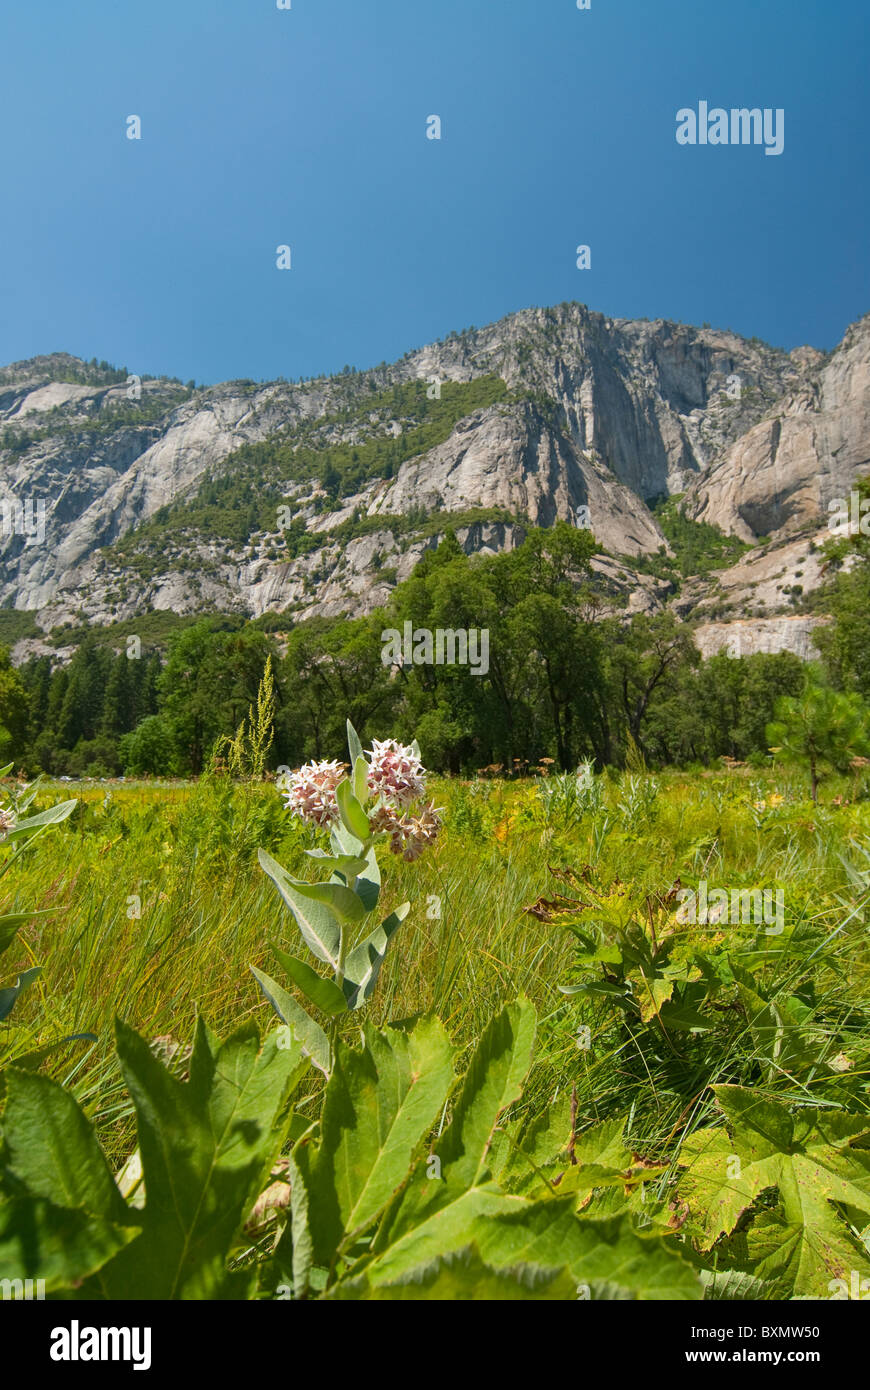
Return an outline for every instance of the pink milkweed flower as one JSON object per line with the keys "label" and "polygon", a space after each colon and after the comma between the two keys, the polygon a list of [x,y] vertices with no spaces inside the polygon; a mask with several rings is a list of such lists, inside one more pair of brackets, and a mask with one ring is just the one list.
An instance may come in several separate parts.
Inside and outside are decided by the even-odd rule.
{"label": "pink milkweed flower", "polygon": [[373,740],[368,778],[368,787],[373,797],[383,797],[386,801],[402,806],[409,806],[425,794],[425,771],[419,759],[411,747],[399,744],[396,740],[388,739],[383,741]]}
{"label": "pink milkweed flower", "polygon": [[0,842],[4,841],[7,837],[9,832],[15,828],[16,822],[16,817],[13,810],[4,808],[0,808]]}
{"label": "pink milkweed flower", "polygon": [[335,761],[307,764],[290,775],[288,789],[285,795],[285,806],[304,820],[327,828],[339,819],[339,811],[335,793],[338,784],[346,778],[346,764]]}
{"label": "pink milkweed flower", "polygon": [[415,862],[435,841],[442,824],[438,810],[430,803],[423,806],[413,815],[408,814],[401,816],[391,807],[384,805],[377,807],[370,818],[371,828],[377,832],[386,830],[390,835],[390,849],[392,853],[402,856],[406,862]]}

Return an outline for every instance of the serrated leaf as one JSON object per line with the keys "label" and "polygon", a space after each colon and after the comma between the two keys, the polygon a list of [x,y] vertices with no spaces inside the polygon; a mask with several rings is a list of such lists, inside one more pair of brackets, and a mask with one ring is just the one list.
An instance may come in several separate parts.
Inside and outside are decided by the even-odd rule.
{"label": "serrated leaf", "polygon": [[639,1007],[641,1020],[647,1024],[660,1015],[663,1004],[671,999],[674,989],[674,981],[661,975],[648,976],[640,970],[630,972],[629,977],[635,985],[635,997]]}
{"label": "serrated leaf", "polygon": [[85,1211],[112,1223],[127,1224],[130,1218],[91,1124],[72,1095],[56,1082],[42,1075],[13,1067],[7,1071],[7,1102],[4,1118],[4,1130],[11,1172],[25,1185],[32,1196],[45,1198],[56,1206]]}
{"label": "serrated leaf", "polygon": [[348,1007],[353,1010],[359,1008],[373,993],[390,941],[406,918],[410,910],[410,902],[401,905],[362,942],[349,953],[345,966],[344,991],[348,1001]]}
{"label": "serrated leaf", "polygon": [[440,1115],[453,1082],[453,1049],[440,1021],[426,1017],[410,1032],[365,1030],[365,1047],[361,1052],[338,1043],[333,1074],[325,1098],[319,1144],[302,1147],[295,1157],[306,1188],[316,1260],[328,1265],[343,1242],[370,1226],[390,1201],[408,1175],[415,1152]]}
{"label": "serrated leaf", "polygon": [[279,863],[260,848],[258,856],[261,867],[272,880],[284,901],[291,911],[306,943],[316,957],[334,969],[338,967],[340,944],[340,927],[331,911],[321,903],[298,892],[294,882]]}
{"label": "serrated leaf", "polygon": [[530,1064],[535,1032],[535,1011],[525,999],[504,1009],[487,1027],[471,1059],[451,1121],[434,1148],[442,1176],[436,1181],[421,1175],[411,1184],[382,1234],[383,1242],[392,1242],[384,1258],[391,1270],[407,1269],[455,1248],[472,1220],[501,1210],[516,1199],[506,1197],[490,1179],[490,1152],[500,1115],[518,1099]]}
{"label": "serrated leaf", "polygon": [[188,1084],[178,1081],[156,1057],[145,1040],[120,1021],[116,1025],[118,1057],[135,1107],[146,1194],[141,1235],[98,1274],[98,1283],[109,1299],[224,1299],[251,1296],[253,1273],[227,1271],[227,1259],[236,1236],[266,1183],[284,1138],[287,1099],[307,1067],[299,1046],[281,1048],[274,1033],[261,1046],[257,1031],[247,1026],[219,1045],[199,1024]]}
{"label": "serrated leaf", "polygon": [[713,1022],[686,1003],[674,1001],[668,1001],[662,1007],[660,1013],[661,1021],[665,1028],[691,1032],[710,1031],[714,1026]]}
{"label": "serrated leaf", "polygon": [[701,1269],[700,1276],[708,1301],[761,1301],[772,1297],[772,1287],[769,1282],[738,1270],[713,1271]]}
{"label": "serrated leaf", "polygon": [[541,1268],[568,1266],[575,1288],[586,1285],[591,1299],[654,1300],[700,1300],[703,1290],[696,1273],[682,1257],[674,1241],[639,1235],[625,1215],[597,1220],[576,1217],[572,1199],[552,1198],[531,1202],[498,1194],[490,1183],[469,1192],[419,1229],[416,1240],[400,1242],[367,1267],[367,1277],[374,1287],[408,1278],[440,1256],[455,1253],[472,1240],[486,1264],[499,1272],[521,1264]]}
{"label": "serrated leaf", "polygon": [[319,975],[306,963],[273,946],[273,954],[286,972],[311,1002],[329,1016],[334,1017],[347,1011],[348,1003],[342,990],[333,980],[326,979]]}
{"label": "serrated leaf", "polygon": [[0,1203],[0,1278],[43,1280],[48,1294],[68,1291],[90,1276],[95,1274],[137,1236],[136,1228],[119,1226],[91,1216],[87,1212],[59,1207],[41,1198],[18,1198]]}
{"label": "serrated leaf", "polygon": [[528,1264],[518,1264],[506,1269],[493,1269],[485,1264],[475,1246],[470,1246],[440,1257],[391,1282],[372,1284],[367,1276],[340,1282],[328,1297],[337,1300],[407,1301],[533,1301],[548,1300],[571,1301],[577,1298],[576,1282],[565,1268],[550,1269]]}
{"label": "serrated leaf", "polygon": [[679,1162],[687,1170],[681,1182],[681,1193],[688,1201],[703,1249],[708,1251],[721,1236],[731,1234],[740,1218],[766,1190],[778,1191],[783,1213],[774,1239],[755,1271],[760,1277],[785,1279],[793,1296],[827,1297],[830,1279],[850,1276],[851,1269],[870,1272],[866,1250],[853,1238],[832,1203],[870,1214],[870,1152],[853,1144],[867,1135],[868,1118],[807,1107],[792,1115],[787,1108],[742,1087],[714,1086],[714,1092],[733,1132],[707,1128],[683,1143]]}
{"label": "serrated leaf", "polygon": [[296,1040],[301,1045],[304,1055],[308,1056],[315,1067],[328,1076],[331,1068],[330,1045],[326,1033],[308,1014],[288,992],[266,974],[253,967],[249,967],[263,993]]}

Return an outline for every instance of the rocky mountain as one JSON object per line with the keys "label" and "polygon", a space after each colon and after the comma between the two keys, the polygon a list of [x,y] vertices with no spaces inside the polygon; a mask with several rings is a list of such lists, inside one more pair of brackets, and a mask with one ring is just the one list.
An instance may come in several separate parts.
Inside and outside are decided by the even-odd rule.
{"label": "rocky mountain", "polygon": [[[595,561],[602,583],[633,611],[672,607],[707,624],[709,644],[730,618],[742,620],[744,644],[753,640],[745,623],[793,613],[793,596],[820,583],[819,543],[827,537],[827,505],[870,467],[870,315],[854,325],[830,356],[805,347],[788,353],[726,331],[670,323],[611,319],[576,304],[518,312],[487,328],[467,330],[374,370],[297,383],[232,382],[209,388],[147,378],[55,353],[0,370],[0,607],[29,615],[44,632],[67,623],[120,621],[150,610],[312,614],[359,613],[381,603],[449,524],[468,552],[511,548],[530,524],[549,526],[559,517],[590,526],[606,553]],[[735,539],[721,566],[676,583],[662,501],[677,496],[682,516]],[[796,625],[781,623],[758,638],[788,645]]]}

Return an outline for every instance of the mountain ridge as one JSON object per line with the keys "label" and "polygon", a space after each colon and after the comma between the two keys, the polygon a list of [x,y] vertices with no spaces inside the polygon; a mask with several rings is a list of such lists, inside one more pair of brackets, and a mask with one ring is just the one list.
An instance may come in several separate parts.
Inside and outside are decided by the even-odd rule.
{"label": "mountain ridge", "polygon": [[[831,498],[845,494],[870,460],[870,314],[856,321],[830,354],[805,346],[787,351],[730,332],[660,320],[613,319],[574,302],[523,311],[408,352],[398,362],[298,383],[236,381],[205,387],[166,378],[126,378],[123,370],[61,354],[45,354],[0,369],[0,504],[42,499],[47,511],[45,544],[0,533],[0,606],[34,614],[39,627],[122,621],[146,610],[288,612],[292,618],[366,611],[381,602],[455,518],[459,540],[469,552],[512,547],[532,524],[586,520],[605,552],[598,570],[632,612],[679,604],[684,615],[715,622],[732,611],[750,617],[758,586],[771,588],[758,616],[789,610],[795,574],[813,569]],[[648,572],[670,551],[654,504],[678,496],[685,517],[749,544],[760,578],[742,578],[741,562],[683,593]]]}

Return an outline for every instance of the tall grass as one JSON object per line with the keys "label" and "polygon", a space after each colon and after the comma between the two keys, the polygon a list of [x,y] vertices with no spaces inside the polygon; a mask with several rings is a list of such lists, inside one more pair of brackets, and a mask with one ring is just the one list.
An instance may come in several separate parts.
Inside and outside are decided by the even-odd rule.
{"label": "tall grass", "polygon": [[[820,1078],[830,1104],[843,1092],[852,1107],[866,1100],[870,990],[864,907],[870,803],[851,779],[828,786],[825,803],[814,807],[800,779],[788,773],[736,772],[602,778],[595,805],[554,784],[436,781],[431,785],[446,822],[437,849],[412,866],[383,854],[385,914],[407,897],[414,907],[387,960],[370,1012],[378,1025],[434,1010],[462,1048],[469,1046],[504,1002],[524,993],[534,1001],[541,1021],[539,1059],[522,1104],[538,1112],[576,1090],[580,1123],[626,1114],[636,1145],[664,1149],[711,1114],[710,1084],[723,1080],[759,1085],[803,1103],[818,1099]],[[118,1014],[147,1036],[189,1042],[197,1010],[222,1034],[250,1017],[272,1022],[248,966],[274,971],[268,941],[298,948],[296,929],[256,862],[261,845],[297,876],[314,876],[303,851],[316,843],[310,830],[288,819],[274,786],[207,778],[196,784],[83,784],[78,811],[36,855],[26,854],[2,881],[0,909],[58,907],[58,915],[32,923],[4,962],[8,971],[39,962],[45,972],[15,1013],[15,1027],[43,1041],[69,1033],[93,1032],[98,1043],[70,1046],[50,1062],[51,1072],[71,1085],[118,1156],[125,1153],[130,1109],[113,1061],[112,1020]],[[765,1068],[749,1029],[732,1026],[724,1052],[721,1032],[694,1037],[675,1054],[639,1041],[630,1028],[557,992],[575,957],[571,937],[523,911],[538,898],[559,891],[549,870],[590,864],[602,881],[619,881],[647,892],[661,891],[679,877],[736,887],[775,886],[785,890],[788,949],[777,949],[763,968],[769,985],[784,998],[804,987],[821,1054],[848,1051],[849,1069],[838,1084],[827,1067],[800,1079]],[[39,805],[67,798],[71,789],[47,786]],[[592,1049],[577,1048],[579,1024],[592,1028]],[[314,1078],[302,1103],[315,1106],[320,1083]]]}

